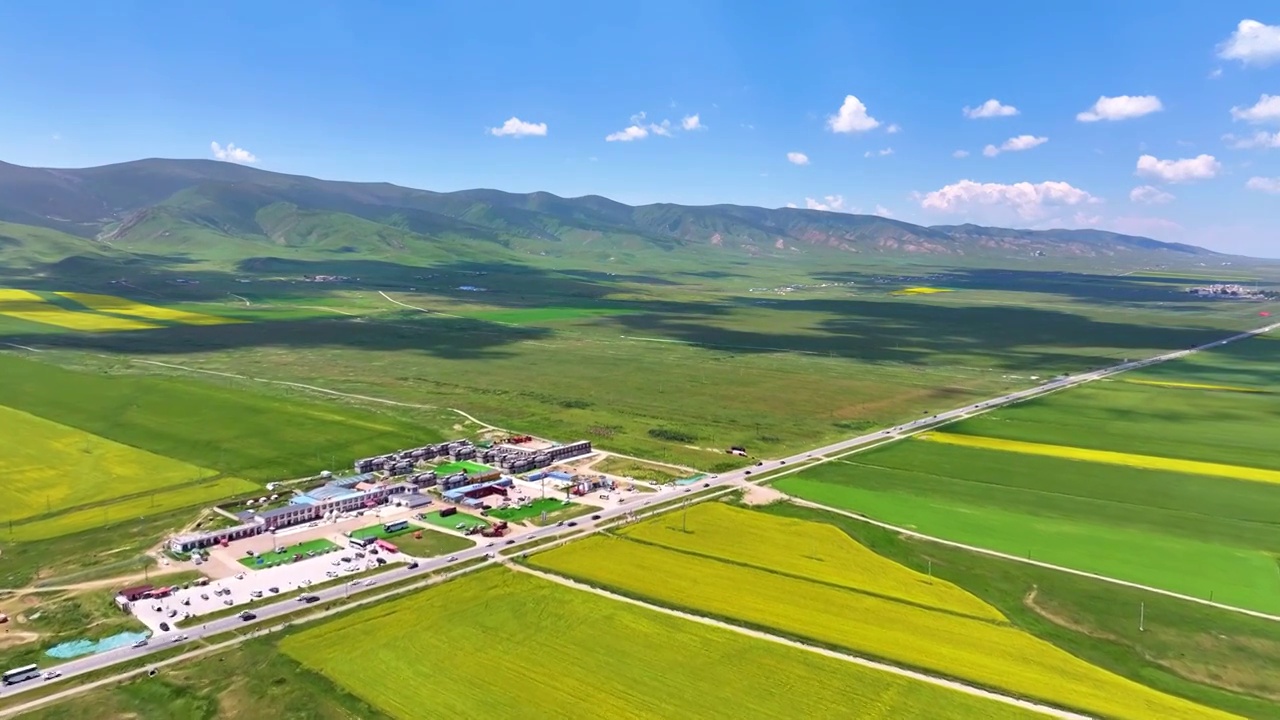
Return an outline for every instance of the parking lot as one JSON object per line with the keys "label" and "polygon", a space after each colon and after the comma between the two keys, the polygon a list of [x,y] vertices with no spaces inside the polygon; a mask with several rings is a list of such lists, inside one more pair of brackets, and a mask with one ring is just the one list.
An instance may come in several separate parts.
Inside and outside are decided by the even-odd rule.
{"label": "parking lot", "polygon": [[[244,568],[237,574],[210,582],[205,586],[177,590],[168,598],[135,601],[132,605],[133,613],[155,633],[163,633],[160,623],[167,623],[172,631],[174,621],[183,622],[185,614],[189,613],[192,619],[185,619],[188,626],[200,616],[230,608],[251,609],[255,603],[269,602],[280,595],[300,590],[378,567],[377,559],[381,559],[388,563],[404,563],[413,560],[404,554],[381,551],[375,554],[349,549],[338,551],[275,567],[256,570]],[[376,576],[359,582],[377,581]],[[356,551],[364,557],[356,558]]]}

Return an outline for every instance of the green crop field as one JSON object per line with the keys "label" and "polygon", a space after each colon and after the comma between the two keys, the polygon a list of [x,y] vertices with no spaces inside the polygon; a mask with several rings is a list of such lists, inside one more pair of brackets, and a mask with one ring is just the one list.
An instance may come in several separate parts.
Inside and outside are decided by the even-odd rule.
{"label": "green crop field", "polygon": [[324,404],[309,398],[283,398],[255,391],[236,381],[218,383],[182,378],[77,371],[0,352],[0,404],[110,440],[198,466],[257,481],[273,481],[307,475],[329,467],[345,466],[358,457],[443,439],[439,433],[389,413],[376,413],[342,403]]}
{"label": "green crop field", "polygon": [[397,537],[414,531],[418,528],[410,524],[404,528],[389,533],[384,530],[385,522],[374,525],[352,531],[351,530],[350,537],[364,539],[369,538],[388,539]]}
{"label": "green crop field", "polygon": [[[425,707],[441,717],[474,716],[480,707],[487,714],[527,718],[803,717],[808,718],[1031,718],[1032,713],[910,680],[626,605],[502,569],[485,570],[434,589],[374,607],[285,638],[279,646],[290,657],[336,681],[343,688],[393,717],[420,718]],[[454,649],[479,644],[487,650],[458,664]],[[432,683],[421,683],[423,668],[430,668]]]}
{"label": "green crop field", "polygon": [[[1280,577],[1275,560],[1280,553],[1280,484],[1219,476],[1189,461],[1227,465],[1221,472],[1264,480],[1280,467],[1269,426],[1280,409],[1280,378],[1274,360],[1280,357],[1280,341],[1259,337],[1188,358],[989,413],[945,428],[962,445],[909,439],[776,480],[775,486],[784,492],[948,539],[1252,609],[1280,613]],[[1094,461],[1095,450],[1171,459],[1170,469],[1147,469]],[[1053,457],[1002,450],[1003,441],[1051,444],[1061,456]],[[1238,392],[1217,388],[1255,388],[1265,392]]]}
{"label": "green crop field", "polygon": [[[732,518],[700,506],[689,511],[689,531],[679,530],[662,516],[633,527],[620,537],[595,536],[532,556],[532,565],[655,602],[716,616],[868,655],[1056,705],[1115,718],[1225,718],[1229,715],[1157,692],[1092,665],[1009,624],[1001,614],[954,586],[882,560],[845,539],[843,548],[826,530],[805,531],[769,516],[756,517],[743,529]],[[733,542],[753,532],[772,541],[737,548]],[[787,556],[810,554],[817,546],[827,553],[830,560],[798,561]],[[827,564],[844,567],[833,576]],[[645,537],[640,542],[629,537],[637,531]],[[822,568],[809,578],[806,567]],[[665,545],[651,544],[655,536]]]}
{"label": "green crop field", "polygon": [[440,477],[464,471],[470,474],[478,474],[490,472],[495,469],[484,464],[465,460],[460,461],[452,461],[436,466],[435,470]]}
{"label": "green crop field", "polygon": [[290,562],[295,554],[302,554],[305,558],[308,553],[322,554],[333,552],[339,549],[338,545],[326,539],[316,539],[289,545],[282,545],[273,551],[262,552],[253,557],[245,557],[238,559],[241,564],[254,570]]}
{"label": "green crop field", "polygon": [[[754,507],[754,511],[778,517],[830,524],[879,555],[925,575],[949,581],[990,603],[1016,626],[1098,666],[1157,689],[1250,718],[1280,718],[1280,676],[1270,670],[1280,664],[1280,623],[1136,589],[917,539],[855,519],[786,502]],[[794,554],[793,562],[818,566],[823,555],[809,551]]]}

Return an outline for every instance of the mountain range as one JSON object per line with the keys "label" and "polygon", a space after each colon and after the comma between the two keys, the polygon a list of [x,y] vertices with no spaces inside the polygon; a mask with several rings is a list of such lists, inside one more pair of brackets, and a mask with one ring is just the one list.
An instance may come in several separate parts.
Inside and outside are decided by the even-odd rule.
{"label": "mountain range", "polygon": [[[769,209],[734,205],[688,206],[666,203],[630,206],[599,196],[565,198],[544,192],[517,194],[488,189],[436,192],[388,184],[329,181],[211,160],[149,159],[84,169],[31,168],[0,162],[0,222],[55,230],[63,245],[78,237],[98,250],[256,255],[278,248],[342,254],[450,253],[451,248],[471,254],[509,250],[533,253],[672,251],[684,249],[749,256],[827,252],[917,256],[1030,258],[1035,257],[1088,258],[1121,257],[1154,262],[1176,262],[1219,256],[1204,248],[1097,230],[1024,230],[966,225],[926,227],[879,216],[790,208]],[[0,248],[7,240],[0,228]]]}

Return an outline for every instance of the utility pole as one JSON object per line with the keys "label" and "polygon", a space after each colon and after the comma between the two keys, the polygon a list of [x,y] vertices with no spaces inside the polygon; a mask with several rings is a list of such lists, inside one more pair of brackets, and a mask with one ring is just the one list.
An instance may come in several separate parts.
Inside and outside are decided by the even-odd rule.
{"label": "utility pole", "polygon": [[1140,602],[1140,612],[1139,629],[1141,633],[1145,631],[1145,601]]}

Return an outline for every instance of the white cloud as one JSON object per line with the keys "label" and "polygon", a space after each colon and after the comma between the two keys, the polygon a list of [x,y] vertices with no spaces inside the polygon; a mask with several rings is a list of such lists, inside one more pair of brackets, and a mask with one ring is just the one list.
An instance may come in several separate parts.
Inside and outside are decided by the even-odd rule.
{"label": "white cloud", "polygon": [[665,119],[659,123],[646,123],[646,113],[642,111],[630,117],[631,124],[622,130],[610,134],[605,137],[605,142],[629,142],[646,139],[650,134],[668,137],[672,137],[671,122]]}
{"label": "white cloud", "polygon": [[787,208],[796,209],[798,206],[794,203],[788,202],[786,205]]}
{"label": "white cloud", "polygon": [[894,123],[889,125],[886,129],[886,133],[891,134],[896,134],[901,131],[901,127],[898,124]]}
{"label": "white cloud", "polygon": [[1280,194],[1280,177],[1275,178],[1259,177],[1252,177],[1246,183],[1246,188],[1251,190],[1274,194]]}
{"label": "white cloud", "polygon": [[922,208],[945,213],[965,214],[975,210],[992,209],[1011,211],[1023,220],[1032,220],[1044,217],[1051,208],[1097,203],[1101,201],[1086,191],[1075,187],[1066,182],[1052,181],[1038,183],[1022,182],[1012,184],[980,183],[965,179],[918,197]]}
{"label": "white cloud", "polygon": [[1015,106],[1001,104],[997,99],[992,98],[978,106],[972,108],[965,106],[962,111],[964,116],[971,119],[978,119],[1013,116],[1019,114],[1019,110]]}
{"label": "white cloud", "polygon": [[869,116],[866,106],[854,95],[847,95],[837,114],[830,116],[827,121],[827,127],[834,133],[850,133],[868,131],[879,126],[880,122]]}
{"label": "white cloud", "polygon": [[1266,65],[1280,58],[1280,26],[1269,26],[1251,19],[1240,20],[1235,32],[1218,47],[1218,57],[1229,60],[1239,60],[1244,64]]}
{"label": "white cloud", "polygon": [[638,125],[631,125],[624,129],[610,134],[605,137],[605,142],[629,142],[646,138],[650,134],[647,129]]}
{"label": "white cloud", "polygon": [[702,130],[706,129],[706,126],[701,123],[699,114],[692,114],[694,115],[685,116],[681,122],[683,129],[687,131]]}
{"label": "white cloud", "polygon": [[1048,141],[1048,137],[1041,137],[1030,135],[1019,135],[1011,138],[1005,141],[1001,146],[987,145],[983,150],[983,155],[987,157],[994,157],[1002,152],[1018,152],[1032,149],[1041,145]]}
{"label": "white cloud", "polygon": [[55,132],[51,135],[51,139],[56,142],[62,140],[62,137],[60,133]]}
{"label": "white cloud", "polygon": [[1247,108],[1231,107],[1231,114],[1234,120],[1238,121],[1242,120],[1251,123],[1261,123],[1280,122],[1280,95],[1271,95],[1263,94],[1255,105]]}
{"label": "white cloud", "polygon": [[1202,154],[1192,158],[1173,160],[1161,160],[1151,155],[1144,154],[1137,160],[1136,175],[1152,177],[1165,182],[1174,183],[1215,178],[1222,166],[1213,155]]}
{"label": "white cloud", "polygon": [[1077,120],[1081,122],[1094,122],[1103,120],[1114,121],[1135,118],[1163,110],[1163,105],[1157,96],[1121,96],[1111,97],[1101,96],[1089,110],[1077,114]]}
{"label": "white cloud", "polygon": [[1207,75],[1208,79],[1218,79],[1222,77],[1223,72],[1222,68],[1215,68]]}
{"label": "white cloud", "polygon": [[787,161],[795,165],[808,165],[810,161],[809,157],[805,154],[800,152],[788,152],[786,155]]}
{"label": "white cloud", "polygon": [[233,143],[228,143],[225,147],[221,146],[218,142],[214,141],[210,145],[212,153],[215,159],[223,161],[244,164],[250,164],[255,163],[259,160],[254,154],[243,148],[238,147]]}
{"label": "white cloud", "polygon": [[876,151],[869,150],[864,153],[864,157],[870,158],[871,157],[880,157],[892,155],[895,151],[891,148],[883,148],[883,149]]}
{"label": "white cloud", "polygon": [[1155,187],[1148,185],[1144,185],[1133,188],[1130,192],[1129,197],[1130,201],[1134,203],[1149,204],[1164,204],[1170,202],[1176,198],[1174,196]]}
{"label": "white cloud", "polygon": [[960,149],[953,152],[952,156],[955,158],[960,159],[968,157],[971,154],[966,150]]}
{"label": "white cloud", "polygon": [[894,218],[894,213],[887,208],[882,205],[878,204],[875,207],[873,214],[879,216],[887,218]]}
{"label": "white cloud", "polygon": [[1247,149],[1260,148],[1264,149],[1273,148],[1280,148],[1280,132],[1270,133],[1264,131],[1260,131],[1249,137],[1240,137],[1230,134],[1224,136],[1223,140],[1229,143],[1232,148],[1239,149]]}
{"label": "white cloud", "polygon": [[838,212],[846,210],[844,198],[840,195],[828,195],[819,200],[807,197],[805,199],[806,209],[815,210]]}
{"label": "white cloud", "polygon": [[489,134],[499,137],[513,137],[517,138],[531,136],[541,137],[547,135],[547,124],[527,122],[513,116],[507,120],[499,127],[488,128]]}

